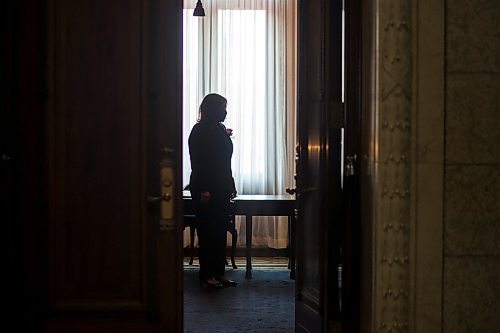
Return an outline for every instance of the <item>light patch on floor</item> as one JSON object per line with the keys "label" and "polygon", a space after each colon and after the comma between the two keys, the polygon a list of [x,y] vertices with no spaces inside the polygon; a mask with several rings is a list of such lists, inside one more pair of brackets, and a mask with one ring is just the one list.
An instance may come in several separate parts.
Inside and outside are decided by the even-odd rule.
{"label": "light patch on floor", "polygon": [[[284,257],[252,257],[252,270],[284,270],[288,269],[288,258]],[[199,265],[198,258],[194,258],[193,265],[189,265],[189,257],[185,257],[183,261],[184,266],[184,270],[199,270]],[[235,257],[235,264],[237,265],[238,269],[245,270],[246,264],[246,257]],[[230,258],[227,259],[229,265],[226,266],[226,270],[232,270]]]}

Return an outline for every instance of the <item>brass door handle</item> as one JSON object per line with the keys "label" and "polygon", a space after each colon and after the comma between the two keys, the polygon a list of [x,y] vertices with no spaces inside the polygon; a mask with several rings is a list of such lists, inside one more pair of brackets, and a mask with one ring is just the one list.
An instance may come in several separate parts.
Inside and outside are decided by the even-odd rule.
{"label": "brass door handle", "polygon": [[308,187],[304,189],[291,188],[287,188],[286,191],[288,194],[292,195],[297,194],[295,195],[300,195],[305,193],[317,191],[318,188],[316,187]]}
{"label": "brass door handle", "polygon": [[[147,196],[146,199],[148,203],[158,203],[160,206],[159,227],[160,231],[172,231],[176,229],[175,217],[174,210],[175,198],[173,195],[175,187],[175,177],[173,167],[173,163],[169,156],[165,156],[160,162],[159,193],[163,193],[159,196]],[[167,155],[168,155],[173,151],[169,148],[165,148],[161,151]]]}
{"label": "brass door handle", "polygon": [[165,193],[161,196],[149,196],[147,197],[147,201],[148,203],[152,203],[164,201],[169,201],[171,200],[171,196],[170,193]]}

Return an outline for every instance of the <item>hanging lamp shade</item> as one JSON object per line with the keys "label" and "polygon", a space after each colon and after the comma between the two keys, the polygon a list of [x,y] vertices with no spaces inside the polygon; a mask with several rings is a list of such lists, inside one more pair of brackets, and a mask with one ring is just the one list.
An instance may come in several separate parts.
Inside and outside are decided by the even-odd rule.
{"label": "hanging lamp shade", "polygon": [[193,16],[198,16],[203,17],[205,16],[205,12],[201,2],[201,0],[198,0],[195,8],[193,14]]}

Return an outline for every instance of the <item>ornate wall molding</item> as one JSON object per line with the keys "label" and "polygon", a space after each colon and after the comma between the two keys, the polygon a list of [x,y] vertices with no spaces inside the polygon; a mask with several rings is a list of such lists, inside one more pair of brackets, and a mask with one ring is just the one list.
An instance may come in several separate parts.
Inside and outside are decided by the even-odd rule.
{"label": "ornate wall molding", "polygon": [[408,1],[386,0],[377,2],[372,9],[375,25],[373,48],[375,55],[373,72],[375,76],[373,84],[375,117],[374,156],[373,269],[372,332],[441,332],[442,278],[443,149],[444,119],[444,0],[414,0]]}
{"label": "ornate wall molding", "polygon": [[376,124],[375,188],[374,199],[376,203],[374,231],[375,240],[374,275],[374,332],[409,332],[410,320],[410,266],[412,262],[410,255],[412,188],[412,105],[413,101],[412,16],[412,1],[387,0],[378,2],[375,8],[377,19],[375,47],[377,60],[375,64],[377,73],[376,80]]}

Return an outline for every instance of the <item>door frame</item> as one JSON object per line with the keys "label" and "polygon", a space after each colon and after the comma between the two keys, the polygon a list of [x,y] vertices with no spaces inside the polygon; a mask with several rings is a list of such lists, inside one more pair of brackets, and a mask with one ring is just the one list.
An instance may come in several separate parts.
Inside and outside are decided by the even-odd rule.
{"label": "door frame", "polygon": [[[334,193],[335,177],[327,176],[328,187],[324,193],[328,198],[328,205],[323,207],[323,216],[328,221],[335,221],[324,225],[326,239],[323,240],[326,248],[322,250],[328,253],[328,260],[324,260],[325,270],[323,278],[327,281],[337,281],[338,275],[337,266],[342,263],[342,277],[343,283],[341,291],[331,285],[323,288],[322,300],[324,309],[321,328],[315,326],[315,330],[342,332],[354,332],[359,330],[361,269],[360,259],[361,247],[360,182],[360,163],[362,132],[361,134],[362,68],[362,41],[363,37],[361,7],[361,0],[346,0],[342,9],[342,0],[336,4],[341,7],[335,7],[335,3],[323,3],[325,11],[324,36],[324,45],[322,49],[310,52],[316,52],[318,57],[324,57],[324,71],[325,75],[323,83],[325,122],[329,122],[327,140],[340,140],[340,134],[337,138],[335,128],[344,128],[344,162],[347,156],[358,156],[354,163],[355,174],[347,177],[344,172],[343,181],[344,186],[340,193]],[[336,82],[336,62],[341,62],[341,54],[335,50],[335,36],[342,36],[342,31],[336,31],[335,19],[340,19],[334,11],[345,9],[345,61],[344,92],[345,102],[341,105],[334,96],[340,95],[340,82]],[[330,153],[326,168],[331,168],[334,164],[335,155]],[[300,239],[297,239],[297,258],[301,258]],[[339,299],[342,299],[342,310],[338,305]],[[297,127],[301,126],[299,116]],[[299,6],[299,18],[302,12]],[[362,280],[366,283],[368,276]],[[299,45],[299,60],[301,50]],[[330,176],[333,170],[327,172]],[[296,276],[300,280],[300,273]]]}
{"label": "door frame", "polygon": [[[19,158],[24,159],[18,162],[30,170],[36,170],[36,174],[28,172],[29,176],[22,180],[22,188],[36,189],[35,197],[40,198],[37,202],[39,209],[21,212],[17,211],[16,218],[23,226],[22,240],[19,244],[31,244],[29,248],[24,248],[22,254],[28,263],[32,264],[36,272],[35,276],[46,277],[45,265],[46,261],[39,250],[47,246],[44,242],[45,230],[40,228],[40,222],[47,218],[44,208],[45,186],[43,181],[46,167],[41,155],[45,150],[43,143],[45,135],[43,127],[34,124],[44,124],[43,113],[31,113],[35,120],[32,127],[25,127],[26,124],[18,124],[18,128],[22,130],[18,138],[35,138],[35,140],[20,141],[16,143],[18,151],[33,151],[35,154],[26,154]],[[39,84],[45,80],[44,64],[45,60],[44,48],[37,47],[45,43],[43,34],[39,32],[38,27],[44,25],[45,10],[42,5],[37,4],[36,9],[32,11],[34,19],[22,23],[28,23],[24,30],[16,32],[20,34],[28,34],[28,39],[19,38],[25,46],[28,54],[35,55],[36,62],[31,62],[26,59],[22,59],[33,71],[21,72],[19,78],[22,81],[32,80],[29,93],[40,97],[35,102],[35,110],[43,108],[46,97],[45,89]],[[39,290],[41,294],[27,295],[29,304],[43,304],[44,288],[40,288],[44,283],[44,278],[36,281],[29,279],[23,286],[27,285],[29,290]],[[25,104],[17,105],[17,110],[23,110],[27,112],[30,106]],[[23,267],[24,277],[28,279],[27,268]],[[34,315],[36,318],[36,312],[26,311],[27,316]],[[16,202],[22,202],[22,198],[18,197]],[[25,134],[31,130],[33,134]],[[46,309],[43,305],[38,308]],[[33,81],[33,72],[36,77]],[[178,115],[183,115],[181,110]]]}
{"label": "door frame", "polygon": [[[342,215],[344,219],[342,231],[344,236],[342,247],[342,297],[343,301],[342,318],[342,332],[358,332],[360,328],[360,287],[362,280],[360,259],[361,255],[361,179],[361,143],[363,139],[362,123],[363,115],[361,109],[364,96],[363,83],[363,74],[362,43],[364,33],[361,0],[344,0],[345,25],[344,86],[344,118],[343,159],[344,163],[343,190],[343,200]],[[348,158],[353,161],[354,175],[348,175],[347,171]]]}
{"label": "door frame", "polygon": [[6,194],[9,198],[4,202],[9,204],[6,224],[8,240],[5,247],[8,258],[7,273],[7,298],[8,310],[7,321],[24,331],[37,331],[38,323],[42,316],[47,313],[46,300],[48,296],[47,288],[48,280],[46,250],[47,246],[46,167],[44,158],[45,148],[45,115],[43,109],[47,96],[45,88],[45,67],[46,53],[45,36],[46,16],[44,4],[38,1],[23,1],[7,0],[2,3],[5,26],[0,30],[6,46],[0,65],[6,69],[6,97],[1,103],[5,103],[7,120],[0,125],[2,129],[2,139],[6,149],[3,153],[10,159],[2,163],[7,164],[11,192]]}

